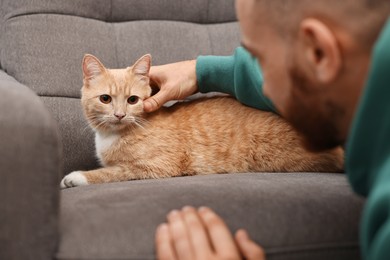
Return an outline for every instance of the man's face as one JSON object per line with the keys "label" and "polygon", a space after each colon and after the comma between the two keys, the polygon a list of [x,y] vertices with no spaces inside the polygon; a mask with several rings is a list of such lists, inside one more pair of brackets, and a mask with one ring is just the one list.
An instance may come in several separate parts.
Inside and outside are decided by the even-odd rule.
{"label": "man's face", "polygon": [[302,58],[305,54],[300,47],[300,43],[296,40],[286,40],[271,23],[267,21],[267,12],[261,12],[255,3],[257,0],[237,0],[236,5],[241,28],[243,45],[258,59],[262,69],[264,80],[263,90],[265,95],[270,98],[282,116],[294,126],[298,130],[304,134],[307,140],[307,147],[314,150],[320,150],[332,148],[345,142],[340,136],[337,126],[337,122],[342,119],[345,112],[332,100],[331,95],[322,90],[327,89],[320,85],[309,77],[307,71],[311,69],[303,65]]}

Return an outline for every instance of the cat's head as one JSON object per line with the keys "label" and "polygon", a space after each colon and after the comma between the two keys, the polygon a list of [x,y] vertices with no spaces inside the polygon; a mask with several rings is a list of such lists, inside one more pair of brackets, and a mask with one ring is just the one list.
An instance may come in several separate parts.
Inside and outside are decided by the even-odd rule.
{"label": "cat's head", "polygon": [[143,101],[151,95],[151,88],[149,84],[149,72],[151,64],[151,57],[149,54],[142,57],[131,67],[123,69],[108,69],[94,56],[88,54],[84,56],[82,64],[83,75],[82,102],[84,113],[92,128],[98,131],[107,132],[117,132],[132,126],[136,126],[142,124],[142,116],[144,113]]}

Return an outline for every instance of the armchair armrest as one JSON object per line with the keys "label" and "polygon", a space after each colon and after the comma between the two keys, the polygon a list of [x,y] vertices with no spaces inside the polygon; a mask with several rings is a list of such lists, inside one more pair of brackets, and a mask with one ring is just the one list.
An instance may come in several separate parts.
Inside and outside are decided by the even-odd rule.
{"label": "armchair armrest", "polygon": [[61,147],[57,127],[39,97],[31,90],[0,70],[0,186],[0,259],[53,259],[56,252],[58,240],[59,184],[60,180],[61,158]]}

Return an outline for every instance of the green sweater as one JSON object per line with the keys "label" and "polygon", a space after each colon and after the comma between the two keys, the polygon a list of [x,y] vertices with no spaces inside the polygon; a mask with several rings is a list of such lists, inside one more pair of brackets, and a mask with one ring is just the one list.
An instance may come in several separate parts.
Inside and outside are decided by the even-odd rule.
{"label": "green sweater", "polygon": [[233,56],[222,57],[218,56],[198,56],[196,68],[198,85],[200,92],[221,92],[229,94],[236,97],[237,100],[246,105],[263,110],[277,112],[270,100],[263,95],[262,88],[263,79],[259,65],[256,59],[252,56],[243,48],[239,46],[236,50]]}
{"label": "green sweater", "polygon": [[[350,182],[355,192],[366,197],[367,200],[361,224],[361,240],[362,252],[364,259],[376,260],[383,259],[390,259],[390,17],[374,49],[371,69],[367,83],[351,128],[346,151],[346,171]],[[260,68],[254,58],[242,48],[237,48],[233,56],[226,57],[206,56],[200,56],[197,60],[197,73],[198,85],[201,92],[219,91],[233,95],[241,102],[249,106],[263,110],[276,112],[273,105],[262,93],[263,80]]]}

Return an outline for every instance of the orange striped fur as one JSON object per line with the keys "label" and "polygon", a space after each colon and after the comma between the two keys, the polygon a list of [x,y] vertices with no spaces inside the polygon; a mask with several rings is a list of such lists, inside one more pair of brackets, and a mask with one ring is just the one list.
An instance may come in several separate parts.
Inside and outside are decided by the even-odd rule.
{"label": "orange striped fur", "polygon": [[[150,115],[143,112],[143,100],[150,96],[151,90],[149,84],[148,72],[150,67],[150,55],[143,56],[133,67],[117,70],[106,69],[95,57],[89,55],[84,58],[84,85],[82,89],[82,103],[87,120],[97,134],[97,154],[104,168],[80,173],[86,177],[87,183],[101,183],[153,178],[162,178],[189,175],[220,173],[247,172],[341,172],[343,168],[343,150],[339,148],[326,152],[309,152],[302,144],[302,136],[281,118],[273,113],[265,112],[244,106],[231,97],[218,97],[180,103],[168,108],[164,107]],[[101,95],[109,95],[113,100],[105,105],[100,99]],[[136,96],[140,98],[136,104],[128,104],[127,99],[131,96]],[[115,113],[127,114],[120,121],[115,117]]]}

